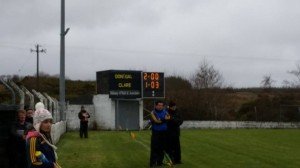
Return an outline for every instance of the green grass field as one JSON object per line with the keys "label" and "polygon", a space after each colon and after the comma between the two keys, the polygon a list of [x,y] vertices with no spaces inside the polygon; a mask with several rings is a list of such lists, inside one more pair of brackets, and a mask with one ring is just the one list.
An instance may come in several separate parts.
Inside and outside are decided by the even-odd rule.
{"label": "green grass field", "polygon": [[[182,165],[177,165],[174,167],[182,168],[205,167],[251,167],[255,168],[266,167],[295,167],[300,168],[300,130],[294,129],[283,130],[279,129],[274,130],[268,129],[241,129],[237,130],[183,130],[181,135],[182,155]],[[100,167],[109,168],[138,168],[149,167],[150,140],[151,132],[147,131],[134,132],[136,135],[136,140],[132,139],[129,132],[101,131],[91,131],[89,134],[89,139],[80,139],[78,132],[70,132],[65,134],[57,145],[58,149],[59,163],[64,168],[96,168]]]}

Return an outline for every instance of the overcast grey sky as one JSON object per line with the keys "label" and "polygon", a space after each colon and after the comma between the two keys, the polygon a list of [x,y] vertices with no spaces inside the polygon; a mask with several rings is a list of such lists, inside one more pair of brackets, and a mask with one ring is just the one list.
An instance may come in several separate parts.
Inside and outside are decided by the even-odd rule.
{"label": "overcast grey sky", "polygon": [[[224,76],[226,83],[238,87],[244,87],[259,86],[263,76],[267,74],[271,74],[277,85],[281,85],[284,79],[292,80],[292,76],[286,72],[295,68],[295,64],[300,60],[300,0],[294,0],[160,0],[66,0],[66,26],[71,28],[66,37],[66,76],[72,79],[79,79],[83,80],[94,79],[96,71],[111,69],[132,69],[150,71],[162,71],[170,75],[174,74],[189,77],[196,69],[200,61],[204,58],[214,65]],[[40,70],[52,74],[59,74],[60,0],[0,0],[0,74],[32,75],[36,73],[36,55],[29,50],[37,43],[47,49],[47,53],[40,56]]]}

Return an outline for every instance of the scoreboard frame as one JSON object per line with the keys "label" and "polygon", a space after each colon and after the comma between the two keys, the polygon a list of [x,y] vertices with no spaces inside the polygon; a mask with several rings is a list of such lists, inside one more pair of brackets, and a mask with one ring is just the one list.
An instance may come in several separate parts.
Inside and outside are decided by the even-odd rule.
{"label": "scoreboard frame", "polygon": [[99,71],[96,73],[97,83],[97,94],[108,94],[110,99],[165,99],[165,76],[164,72],[147,72],[131,70],[108,70],[104,71]]}

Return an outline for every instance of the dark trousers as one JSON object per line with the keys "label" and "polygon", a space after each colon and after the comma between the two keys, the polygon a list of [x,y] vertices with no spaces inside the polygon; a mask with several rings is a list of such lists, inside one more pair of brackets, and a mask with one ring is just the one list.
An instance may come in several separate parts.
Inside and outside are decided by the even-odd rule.
{"label": "dark trousers", "polygon": [[162,165],[164,157],[164,152],[168,151],[167,150],[167,146],[166,143],[167,139],[167,135],[166,131],[152,131],[151,142],[150,162],[150,167],[155,166],[157,166]]}
{"label": "dark trousers", "polygon": [[88,138],[88,122],[81,122],[80,125],[80,138],[83,138],[83,136],[86,138]]}
{"label": "dark trousers", "polygon": [[13,156],[11,155],[9,159],[9,168],[27,168],[27,157],[25,152],[24,151],[20,152],[21,151],[15,151]]}
{"label": "dark trousers", "polygon": [[[9,159],[9,168],[27,168],[27,163],[26,146],[26,141],[22,139],[18,138],[13,138],[11,137],[8,142],[7,147],[7,151]],[[1,168],[1,164],[0,162],[0,166]]]}
{"label": "dark trousers", "polygon": [[172,160],[175,164],[181,162],[181,150],[180,141],[180,137],[175,135],[176,136],[172,135],[174,136],[171,135],[168,135],[168,153]]}

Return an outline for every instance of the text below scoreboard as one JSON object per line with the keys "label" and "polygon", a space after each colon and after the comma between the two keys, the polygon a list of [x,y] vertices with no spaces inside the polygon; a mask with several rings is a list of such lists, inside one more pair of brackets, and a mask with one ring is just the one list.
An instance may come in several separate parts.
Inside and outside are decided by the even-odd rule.
{"label": "text below scoreboard", "polygon": [[164,73],[160,72],[142,72],[142,89],[143,98],[164,98],[165,96],[165,82]]}

